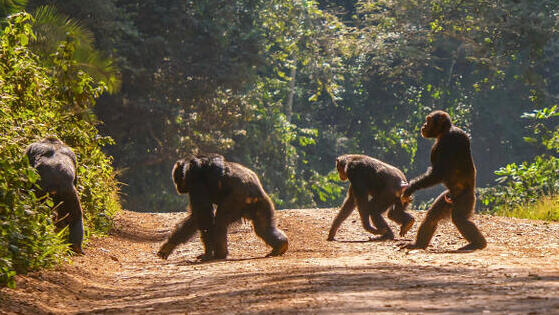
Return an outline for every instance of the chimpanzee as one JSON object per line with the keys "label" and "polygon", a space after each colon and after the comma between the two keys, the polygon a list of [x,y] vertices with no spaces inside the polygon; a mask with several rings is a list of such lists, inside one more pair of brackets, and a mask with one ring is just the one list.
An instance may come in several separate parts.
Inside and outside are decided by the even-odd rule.
{"label": "chimpanzee", "polygon": [[76,186],[77,181],[76,166],[76,157],[71,148],[55,137],[52,136],[31,144],[26,149],[25,154],[29,161],[30,165],[36,168],[40,176],[39,185],[41,189],[41,195],[48,193],[52,196],[57,211],[56,222],[55,226],[59,229],[69,224],[69,242],[73,251],[79,254],[83,254],[82,248],[82,244],[84,232],[82,210]]}
{"label": "chimpanzee", "polygon": [[[184,221],[179,224],[159,250],[158,256],[165,259],[170,255],[177,245],[188,241],[199,229],[205,250],[198,258],[202,260],[217,259],[224,259],[228,255],[227,244],[227,229],[230,224],[243,218],[251,220],[256,234],[272,247],[272,251],[266,256],[280,256],[288,250],[288,240],[284,232],[276,227],[274,215],[275,209],[271,200],[264,190],[256,174],[247,168],[237,163],[226,161],[223,156],[216,154],[209,155],[199,155],[189,159],[182,159],[177,161],[172,171],[172,176],[177,192],[181,194],[189,194],[191,213]],[[214,205],[218,206],[214,215]]]}
{"label": "chimpanzee", "polygon": [[[328,240],[333,240],[339,227],[357,205],[364,230],[381,236],[373,240],[387,240],[394,239],[394,234],[381,215],[389,208],[388,217],[400,225],[400,236],[404,236],[414,224],[415,218],[405,211],[410,201],[403,203],[400,197],[403,189],[407,184],[405,175],[397,168],[381,161],[365,155],[347,154],[336,158],[336,165],[341,181],[349,179],[350,184],[346,198],[329,231]],[[370,226],[370,217],[375,227]],[[372,196],[370,202],[368,196]]]}
{"label": "chimpanzee", "polygon": [[476,172],[470,148],[470,139],[464,131],[452,124],[449,114],[441,110],[430,113],[421,129],[421,135],[425,138],[437,138],[431,150],[431,165],[427,172],[411,181],[409,186],[403,191],[402,200],[408,201],[411,195],[417,190],[443,183],[448,189],[439,196],[428,211],[426,216],[419,228],[415,243],[407,244],[404,248],[415,249],[413,248],[425,249],[429,244],[440,220],[451,216],[452,221],[462,235],[469,243],[458,251],[470,251],[485,248],[487,244],[484,237],[476,226],[470,219],[474,211],[475,199],[475,188]]}

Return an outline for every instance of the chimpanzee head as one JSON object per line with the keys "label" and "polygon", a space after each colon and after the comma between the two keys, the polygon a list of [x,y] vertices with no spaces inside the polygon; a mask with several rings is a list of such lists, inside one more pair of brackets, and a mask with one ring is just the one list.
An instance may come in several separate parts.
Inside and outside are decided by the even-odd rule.
{"label": "chimpanzee head", "polygon": [[189,168],[190,161],[183,159],[179,159],[175,164],[172,171],[172,179],[174,183],[176,189],[179,194],[185,194],[189,192],[189,188],[187,184],[185,179],[188,172]]}
{"label": "chimpanzee head", "polygon": [[426,120],[421,129],[421,135],[425,138],[435,138],[444,133],[448,132],[451,128],[452,124],[449,114],[443,111],[438,110],[433,112],[426,116]]}
{"label": "chimpanzee head", "polygon": [[178,193],[183,194],[189,193],[192,189],[193,185],[200,184],[211,184],[217,181],[223,174],[225,169],[223,156],[216,154],[210,155],[200,155],[187,159],[180,159],[175,164],[172,171],[172,178]]}
{"label": "chimpanzee head", "polygon": [[348,180],[347,173],[347,159],[345,155],[342,155],[336,159],[336,166],[339,176],[340,180],[344,181]]}

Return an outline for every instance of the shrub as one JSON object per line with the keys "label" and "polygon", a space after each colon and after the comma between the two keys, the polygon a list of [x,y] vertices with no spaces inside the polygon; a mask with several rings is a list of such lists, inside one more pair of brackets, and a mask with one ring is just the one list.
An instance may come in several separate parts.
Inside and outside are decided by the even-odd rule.
{"label": "shrub", "polygon": [[0,38],[0,132],[2,138],[0,145],[0,282],[12,287],[14,274],[52,265],[60,261],[67,252],[64,231],[60,234],[54,233],[51,211],[52,201],[48,198],[41,200],[35,194],[38,175],[23,157],[24,148],[30,143],[49,135],[55,135],[73,148],[78,160],[78,184],[86,225],[86,236],[94,232],[105,232],[110,228],[111,218],[120,208],[117,185],[110,159],[99,149],[113,140],[107,137],[101,137],[95,127],[96,120],[91,111],[95,99],[106,90],[103,82],[95,82],[88,74],[77,70],[76,63],[71,59],[73,48],[71,41],[61,43],[57,53],[48,61],[49,67],[28,49],[27,44],[34,36],[31,30],[32,17],[24,12],[9,18]]}
{"label": "shrub", "polygon": [[[507,216],[548,220],[558,220],[559,216],[557,204],[557,197],[559,193],[559,159],[552,155],[541,155],[534,158],[533,162],[524,162],[518,165],[514,163],[509,164],[494,172],[500,177],[496,180],[499,184],[493,187],[479,189],[480,199],[489,212]],[[559,152],[559,128],[550,128],[546,125],[552,124],[552,118],[559,116],[556,105],[552,107],[536,110],[531,113],[525,113],[522,117],[532,119],[536,122],[533,126],[535,134],[540,136],[542,144],[549,150]],[[533,138],[525,138],[530,142],[538,142]]]}

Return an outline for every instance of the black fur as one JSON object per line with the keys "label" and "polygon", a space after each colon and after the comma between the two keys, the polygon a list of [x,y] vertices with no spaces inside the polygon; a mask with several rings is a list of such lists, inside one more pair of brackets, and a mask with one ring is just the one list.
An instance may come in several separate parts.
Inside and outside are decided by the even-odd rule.
{"label": "black fur", "polygon": [[476,172],[470,148],[470,139],[464,131],[452,124],[450,117],[445,111],[435,111],[427,116],[421,131],[423,138],[437,138],[431,150],[431,166],[426,173],[411,181],[409,187],[404,191],[403,200],[407,199],[417,190],[443,183],[448,189],[439,196],[429,210],[426,217],[419,228],[415,243],[405,246],[409,248],[426,248],[429,244],[432,237],[440,220],[450,216],[461,235],[470,243],[459,250],[467,250],[482,249],[486,247],[486,240],[474,223],[470,219],[474,211],[475,201]]}
{"label": "black fur", "polygon": [[25,152],[30,164],[37,170],[41,178],[38,185],[42,188],[41,195],[48,193],[52,195],[57,211],[57,228],[61,228],[69,224],[69,241],[73,250],[78,253],[82,253],[82,244],[84,231],[83,224],[83,216],[78,194],[76,187],[77,178],[76,171],[76,157],[72,150],[61,141],[53,137],[49,137],[37,142],[33,143],[28,146]]}
{"label": "black fur", "polygon": [[[339,227],[357,206],[364,229],[371,233],[381,235],[380,239],[394,239],[394,234],[382,216],[385,211],[389,208],[388,217],[401,225],[400,235],[404,236],[414,223],[414,219],[406,210],[408,203],[403,203],[400,197],[403,188],[407,183],[406,178],[400,170],[393,166],[365,155],[350,154],[337,157],[336,166],[341,180],[349,179],[350,186],[345,200],[329,231],[328,240],[333,240]],[[372,220],[375,227],[371,227],[370,220]],[[368,196],[372,196],[370,202]]]}
{"label": "black fur", "polygon": [[214,154],[206,156],[198,156],[177,161],[172,172],[172,177],[178,192],[189,194],[190,200],[191,215],[181,222],[162,246],[158,253],[160,257],[166,259],[172,252],[176,246],[191,239],[198,229],[201,233],[201,239],[205,248],[205,253],[198,258],[207,259],[222,259],[227,257],[227,229],[230,224],[243,218],[251,220],[256,234],[273,248],[269,256],[281,255],[287,250],[288,240],[284,233],[276,227],[274,216],[275,209],[271,200],[264,190],[257,176],[249,169],[239,164],[227,161],[220,155]]}

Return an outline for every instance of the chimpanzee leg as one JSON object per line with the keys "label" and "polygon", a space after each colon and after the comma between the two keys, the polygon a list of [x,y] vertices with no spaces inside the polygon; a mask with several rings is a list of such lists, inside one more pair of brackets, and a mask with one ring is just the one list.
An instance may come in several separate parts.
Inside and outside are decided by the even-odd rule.
{"label": "chimpanzee leg", "polygon": [[426,216],[420,226],[417,234],[415,243],[409,244],[404,247],[411,249],[417,248],[424,249],[428,246],[437,227],[439,221],[444,218],[450,216],[452,207],[445,199],[445,195],[449,192],[446,191],[439,195],[431,207],[428,211]]}
{"label": "chimpanzee leg", "polygon": [[198,258],[205,260],[212,259],[214,254],[215,246],[213,228],[214,230],[214,206],[211,201],[207,187],[202,184],[197,184],[191,187],[189,194],[190,206],[192,210],[192,215],[196,221],[198,230],[200,230],[200,237],[204,247],[204,254],[198,256]]}
{"label": "chimpanzee leg", "polygon": [[394,202],[394,195],[389,192],[381,192],[376,194],[369,202],[369,206],[371,219],[378,231],[381,236],[372,240],[385,240],[394,239],[394,235],[392,231],[385,220],[382,215]]}
{"label": "chimpanzee leg", "polygon": [[228,247],[227,232],[229,224],[235,221],[240,218],[240,211],[243,209],[239,209],[239,202],[232,197],[226,197],[218,206],[216,211],[214,233],[215,251],[213,256],[217,259],[225,259],[228,254]]}
{"label": "chimpanzee leg", "polygon": [[214,238],[215,217],[213,209],[213,205],[210,209],[206,209],[197,213],[198,223],[198,227],[200,231],[200,238],[203,244],[204,248],[204,253],[197,258],[204,260],[212,259],[214,256],[215,243]]}
{"label": "chimpanzee leg", "polygon": [[373,234],[382,234],[380,231],[372,227],[370,223],[371,208],[370,207],[371,205],[368,200],[368,191],[363,187],[359,187],[355,185],[353,186],[354,196],[356,200],[359,213],[362,225],[365,230]]}
{"label": "chimpanzee leg", "polygon": [[475,201],[475,191],[469,191],[463,192],[454,199],[453,200],[452,221],[458,229],[460,234],[470,243],[458,250],[467,251],[482,249],[487,246],[487,242],[475,224],[471,221],[471,217],[474,211]]}
{"label": "chimpanzee leg", "polygon": [[333,222],[329,232],[327,240],[330,241],[334,240],[334,238],[340,226],[347,218],[351,214],[354,209],[356,205],[355,199],[353,194],[353,190],[351,184],[350,184],[347,195],[343,203],[339,212]]}
{"label": "chimpanzee leg", "polygon": [[284,232],[276,227],[274,212],[275,211],[272,202],[267,197],[250,206],[254,208],[253,221],[253,225],[256,234],[265,241],[268,245],[272,247],[272,250],[266,257],[281,255],[287,251],[288,247],[288,239]]}
{"label": "chimpanzee leg", "polygon": [[399,197],[395,202],[393,207],[389,210],[388,214],[388,218],[397,223],[400,224],[400,234],[399,232],[400,237],[404,237],[406,233],[410,230],[413,225],[415,221],[414,217],[406,211],[406,208],[401,201]]}
{"label": "chimpanzee leg", "polygon": [[82,245],[84,233],[83,218],[82,210],[79,199],[78,193],[73,185],[66,189],[57,192],[53,197],[53,201],[58,205],[57,224],[57,229],[68,225],[69,229],[69,242],[73,251],[80,254],[83,254]]}
{"label": "chimpanzee leg", "polygon": [[168,257],[179,244],[188,242],[195,234],[198,230],[198,224],[197,220],[195,216],[191,214],[179,224],[171,234],[166,241],[160,248],[157,254],[161,259],[167,259]]}

